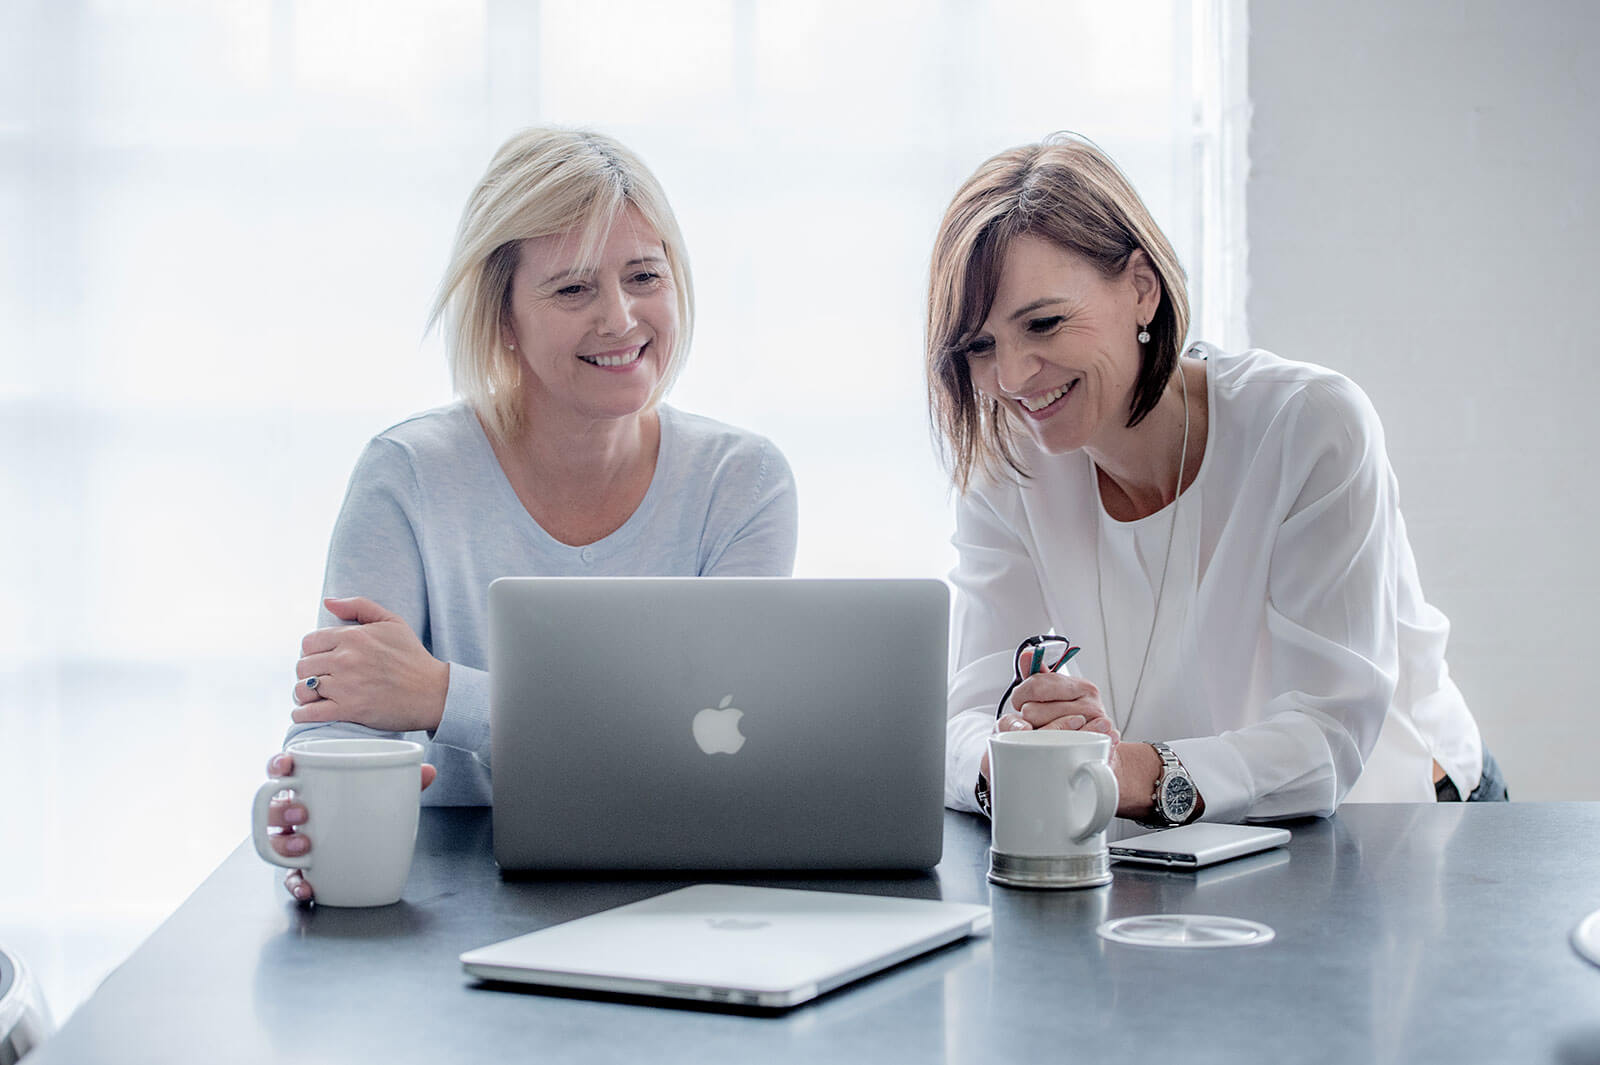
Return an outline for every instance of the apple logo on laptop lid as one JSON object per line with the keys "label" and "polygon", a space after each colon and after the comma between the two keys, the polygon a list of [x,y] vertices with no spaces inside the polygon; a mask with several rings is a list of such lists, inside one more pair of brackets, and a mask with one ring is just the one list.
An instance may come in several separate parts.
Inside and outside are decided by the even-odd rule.
{"label": "apple logo on laptop lid", "polygon": [[743,715],[743,711],[730,705],[733,697],[730,693],[722,698],[718,707],[707,707],[697,712],[692,721],[692,731],[695,742],[704,753],[711,754],[721,753],[734,754],[744,745],[746,738],[739,730],[739,722]]}
{"label": "apple logo on laptop lid", "polygon": [[706,923],[710,928],[721,931],[752,931],[770,927],[772,922],[760,919],[733,917],[724,917],[720,918],[707,918]]}

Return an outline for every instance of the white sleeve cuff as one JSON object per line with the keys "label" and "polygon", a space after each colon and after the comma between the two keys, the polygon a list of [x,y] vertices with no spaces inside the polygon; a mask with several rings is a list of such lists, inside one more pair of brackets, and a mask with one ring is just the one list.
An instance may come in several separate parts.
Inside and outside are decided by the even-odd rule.
{"label": "white sleeve cuff", "polygon": [[961,712],[947,721],[947,739],[945,805],[954,810],[981,813],[976,801],[975,788],[978,781],[982,759],[987,750],[987,740],[993,729],[993,716],[983,709]]}
{"label": "white sleeve cuff", "polygon": [[1205,807],[1201,820],[1211,822],[1237,823],[1244,820],[1253,800],[1248,784],[1250,777],[1248,767],[1238,750],[1218,736],[1171,741],[1167,743],[1189,774],[1200,796],[1204,799]]}

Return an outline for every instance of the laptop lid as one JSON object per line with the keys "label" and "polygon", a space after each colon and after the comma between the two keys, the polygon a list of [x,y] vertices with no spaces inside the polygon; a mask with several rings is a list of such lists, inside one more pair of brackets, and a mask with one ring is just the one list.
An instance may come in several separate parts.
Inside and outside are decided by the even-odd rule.
{"label": "laptop lid", "polygon": [[753,1006],[788,1007],[935,948],[991,927],[988,907],[919,899],[702,883],[464,953],[460,957],[465,971],[482,979]]}
{"label": "laptop lid", "polygon": [[910,869],[932,867],[941,855],[949,591],[941,581],[730,578],[505,578],[489,588],[494,853],[503,870],[788,869]]}

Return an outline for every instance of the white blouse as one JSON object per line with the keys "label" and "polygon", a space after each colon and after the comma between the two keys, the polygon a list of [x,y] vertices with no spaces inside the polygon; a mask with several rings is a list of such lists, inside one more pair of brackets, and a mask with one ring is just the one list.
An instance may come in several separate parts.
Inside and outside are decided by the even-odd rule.
{"label": "white blouse", "polygon": [[[1483,760],[1479,731],[1444,662],[1448,620],[1423,599],[1377,414],[1360,388],[1334,372],[1255,350],[1231,356],[1198,344],[1187,354],[1205,358],[1211,422],[1199,474],[1174,505],[1127,524],[1104,513],[1092,462],[1082,451],[1050,456],[1023,442],[1018,453],[1031,478],[974,482],[958,506],[945,802],[954,809],[975,810],[974,787],[1000,695],[1012,679],[1015,648],[1026,636],[1053,631],[1083,646],[1069,670],[1092,681],[1126,741],[1168,741],[1204,797],[1208,822],[1331,814],[1343,801],[1433,801],[1432,762],[1437,760],[1465,796],[1477,785]],[[1173,539],[1161,608],[1155,606],[1170,531]]]}

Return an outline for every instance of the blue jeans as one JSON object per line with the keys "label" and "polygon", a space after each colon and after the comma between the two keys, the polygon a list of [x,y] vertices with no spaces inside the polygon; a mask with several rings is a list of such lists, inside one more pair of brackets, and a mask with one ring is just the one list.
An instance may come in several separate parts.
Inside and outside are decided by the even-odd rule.
{"label": "blue jeans", "polygon": [[[1486,747],[1483,752],[1483,767],[1479,784],[1465,800],[1470,802],[1485,801],[1509,801],[1509,795],[1500,767]],[[1457,785],[1446,775],[1435,785],[1437,802],[1462,802]]]}

